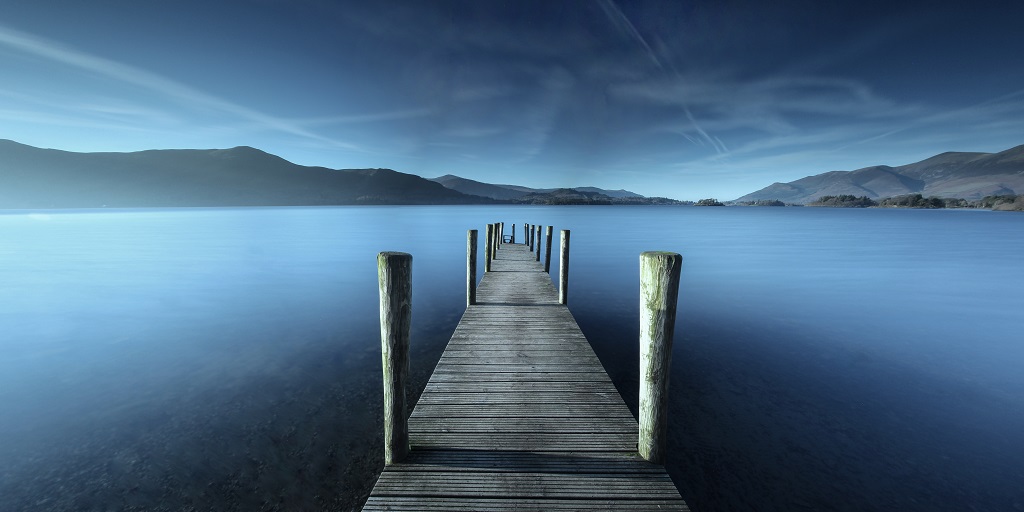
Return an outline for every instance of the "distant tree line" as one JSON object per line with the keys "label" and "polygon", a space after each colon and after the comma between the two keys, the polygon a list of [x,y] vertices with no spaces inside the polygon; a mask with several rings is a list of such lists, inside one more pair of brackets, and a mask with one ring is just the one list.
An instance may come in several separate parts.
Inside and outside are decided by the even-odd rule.
{"label": "distant tree line", "polygon": [[759,200],[751,201],[746,201],[735,203],[744,206],[761,206],[780,207],[787,206],[787,204],[777,199],[763,199]]}
{"label": "distant tree line", "polygon": [[877,202],[865,196],[843,195],[828,195],[819,197],[816,201],[808,203],[808,206],[852,207],[869,207],[878,206]]}
{"label": "distant tree line", "polygon": [[1003,195],[987,196],[979,200],[974,201],[958,198],[925,197],[920,194],[909,194],[873,200],[865,196],[843,195],[830,195],[822,196],[812,202],[808,203],[808,206],[853,207],[880,207],[930,209],[975,208],[1014,211],[1024,211],[1024,195]]}
{"label": "distant tree line", "polygon": [[725,205],[714,198],[707,198],[705,199],[701,199],[694,205],[699,206],[723,206]]}

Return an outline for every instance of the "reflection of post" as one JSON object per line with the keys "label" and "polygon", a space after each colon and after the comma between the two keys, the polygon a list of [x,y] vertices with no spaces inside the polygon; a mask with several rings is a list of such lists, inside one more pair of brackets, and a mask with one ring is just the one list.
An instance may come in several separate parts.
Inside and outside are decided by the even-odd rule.
{"label": "reflection of post", "polygon": [[664,462],[666,448],[667,402],[673,339],[682,256],[676,253],[664,252],[645,252],[640,255],[640,385],[639,408],[639,439],[638,448],[640,455],[650,462],[660,464]]}
{"label": "reflection of post", "polygon": [[569,267],[569,246],[570,230],[560,230],[561,237],[560,250],[559,293],[559,303],[564,305],[567,304],[568,271]]}
{"label": "reflection of post", "polygon": [[553,228],[552,226],[546,226],[546,239],[545,262],[544,266],[545,272],[550,273],[551,253],[551,249],[553,234],[552,232]]}
{"label": "reflection of post", "polygon": [[384,402],[384,436],[385,464],[389,465],[403,460],[410,450],[406,398],[406,386],[409,370],[409,344],[411,317],[412,256],[406,253],[394,252],[382,252],[378,254],[378,266]]}
{"label": "reflection of post", "polygon": [[476,287],[477,259],[477,246],[478,230],[468,230],[467,239],[467,306],[476,304]]}
{"label": "reflection of post", "polygon": [[493,253],[493,248],[494,224],[487,224],[486,229],[485,259],[485,272],[491,272]]}
{"label": "reflection of post", "polygon": [[536,250],[536,257],[535,261],[540,261],[541,245],[541,238],[540,240],[542,226],[535,226]]}

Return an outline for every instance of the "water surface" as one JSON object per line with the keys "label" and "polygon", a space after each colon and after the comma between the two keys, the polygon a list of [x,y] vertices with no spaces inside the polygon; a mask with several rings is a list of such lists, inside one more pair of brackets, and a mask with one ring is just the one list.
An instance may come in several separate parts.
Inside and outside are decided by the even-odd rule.
{"label": "water surface", "polygon": [[1024,216],[999,212],[748,208],[604,207],[356,207],[7,212],[0,214],[0,326],[0,510],[216,509],[221,510],[351,509],[360,506],[381,465],[381,397],[375,254],[386,249],[414,254],[413,395],[421,389],[464,309],[465,230],[492,221],[543,223],[573,230],[570,307],[630,406],[636,411],[638,255],[643,250],[673,250],[685,255],[672,376],[669,472],[695,510],[1024,510],[1024,352],[1019,343],[1024,279]]}

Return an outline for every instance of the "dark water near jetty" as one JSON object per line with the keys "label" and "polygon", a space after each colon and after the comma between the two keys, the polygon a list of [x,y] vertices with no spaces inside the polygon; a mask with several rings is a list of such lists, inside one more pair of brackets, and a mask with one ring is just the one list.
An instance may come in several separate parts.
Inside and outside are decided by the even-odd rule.
{"label": "dark water near jetty", "polygon": [[0,510],[348,510],[360,506],[381,465],[381,397],[375,254],[384,249],[414,254],[413,381],[421,389],[464,309],[465,231],[495,220],[548,224],[573,230],[570,307],[635,414],[637,399],[637,254],[644,250],[675,250],[685,255],[672,377],[671,474],[694,510],[1024,510],[1024,292],[1024,215],[995,212],[752,208],[590,207],[358,207],[17,212],[0,214]]}

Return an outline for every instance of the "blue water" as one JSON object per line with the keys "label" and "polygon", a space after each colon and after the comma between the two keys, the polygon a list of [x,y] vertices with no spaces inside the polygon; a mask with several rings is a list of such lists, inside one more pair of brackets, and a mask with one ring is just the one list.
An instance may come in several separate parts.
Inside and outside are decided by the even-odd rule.
{"label": "blue water", "polygon": [[0,212],[0,481],[0,510],[270,510],[359,508],[381,465],[381,397],[375,254],[386,249],[414,254],[413,387],[418,395],[464,309],[465,231],[492,222],[548,224],[572,231],[570,308],[635,413],[637,386],[638,259],[644,249],[682,252],[684,263],[671,383],[670,473],[694,510],[1024,510],[1024,348],[1020,344],[1024,302],[1024,215],[996,212],[783,208],[572,207],[359,207]]}

